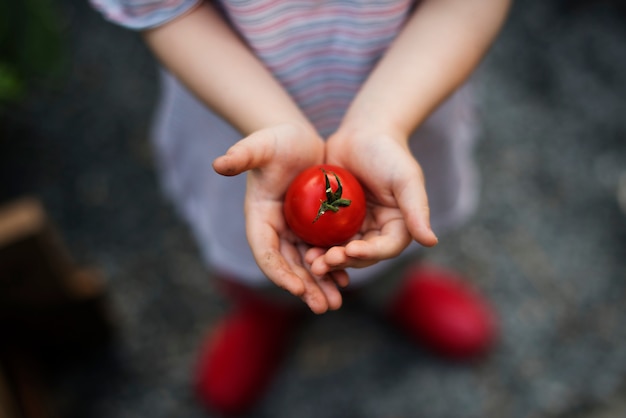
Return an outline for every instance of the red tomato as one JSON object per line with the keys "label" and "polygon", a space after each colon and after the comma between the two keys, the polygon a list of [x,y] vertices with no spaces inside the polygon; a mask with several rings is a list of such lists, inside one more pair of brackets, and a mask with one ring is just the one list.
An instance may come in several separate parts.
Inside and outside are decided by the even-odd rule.
{"label": "red tomato", "polygon": [[286,222],[293,232],[304,241],[312,245],[325,248],[344,243],[358,232],[362,225],[366,212],[366,203],[364,191],[356,178],[348,171],[340,167],[324,164],[310,167],[299,174],[291,183],[286,193],[284,203],[284,214]]}

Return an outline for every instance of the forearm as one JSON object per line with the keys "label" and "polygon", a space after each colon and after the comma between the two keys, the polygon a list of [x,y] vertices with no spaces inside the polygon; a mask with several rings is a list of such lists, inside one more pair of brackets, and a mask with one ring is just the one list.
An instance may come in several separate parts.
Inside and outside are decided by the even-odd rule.
{"label": "forearm", "polygon": [[423,0],[366,82],[349,109],[342,125],[342,130],[376,129],[405,138],[444,100],[466,80],[479,63],[498,33],[507,13],[510,4],[510,0]]}
{"label": "forearm", "polygon": [[178,78],[201,100],[245,135],[265,127],[287,122],[308,125],[307,120],[284,90],[227,24],[213,7],[205,3],[186,14],[162,26],[144,32],[145,40],[162,64]]}

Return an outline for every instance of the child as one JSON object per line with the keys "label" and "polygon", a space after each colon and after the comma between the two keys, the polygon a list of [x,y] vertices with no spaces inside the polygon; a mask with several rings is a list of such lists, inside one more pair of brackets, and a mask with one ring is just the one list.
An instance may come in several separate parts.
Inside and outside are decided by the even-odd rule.
{"label": "child", "polygon": [[[90,0],[111,21],[141,31],[147,43],[166,69],[162,74],[162,95],[156,116],[153,137],[166,192],[192,228],[206,262],[226,284],[236,302],[234,312],[224,320],[201,353],[196,386],[202,399],[221,412],[236,412],[252,405],[273,373],[290,332],[298,325],[297,309],[265,291],[267,280],[301,299],[316,314],[341,307],[343,286],[360,287],[386,270],[397,257],[438,243],[433,228],[439,232],[462,223],[475,208],[477,189],[471,156],[474,124],[467,89],[462,86],[496,37],[509,7],[509,0],[392,0],[375,2],[303,0],[216,1],[184,0]],[[390,317],[447,354],[475,354],[485,349],[493,333],[491,315],[482,302],[460,285],[444,270],[411,269],[396,297],[388,300]],[[282,199],[288,184],[302,169],[323,162],[343,166],[353,173],[368,191],[368,214],[361,232],[346,244],[329,249],[311,248],[296,238],[286,227],[282,213]],[[422,318],[441,318],[445,309],[461,310],[456,324],[433,321],[439,327],[433,334]],[[436,303],[419,302],[429,295],[437,295]],[[474,330],[464,337],[454,330]]]}

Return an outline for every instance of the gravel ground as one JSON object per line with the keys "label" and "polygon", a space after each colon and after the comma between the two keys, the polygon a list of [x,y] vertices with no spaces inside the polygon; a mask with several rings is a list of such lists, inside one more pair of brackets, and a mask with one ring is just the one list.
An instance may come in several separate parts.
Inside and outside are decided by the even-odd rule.
{"label": "gravel ground", "polygon": [[[438,247],[427,252],[426,259],[466,272],[495,305],[502,322],[502,340],[490,357],[477,364],[452,364],[432,357],[357,308],[325,315],[307,324],[269,393],[250,417],[415,417],[434,418],[511,417],[626,417],[626,197],[626,89],[625,8],[612,1],[518,1],[498,42],[475,75],[483,128],[477,155],[483,174],[482,200],[477,216],[463,229],[444,237]],[[31,100],[3,115],[0,143],[0,200],[31,193],[41,198],[79,263],[101,267],[107,279],[119,337],[105,354],[54,376],[54,393],[62,417],[206,417],[189,390],[189,376],[198,342],[227,306],[212,289],[189,232],[160,194],[147,138],[149,119],[157,94],[154,62],[136,35],[106,23],[81,0],[59,2],[68,33],[70,74],[57,91],[35,92]]]}

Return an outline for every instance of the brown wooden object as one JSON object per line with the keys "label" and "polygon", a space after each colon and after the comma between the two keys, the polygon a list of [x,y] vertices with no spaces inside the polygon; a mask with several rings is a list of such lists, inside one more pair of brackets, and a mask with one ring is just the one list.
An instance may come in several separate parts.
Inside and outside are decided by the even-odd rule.
{"label": "brown wooden object", "polygon": [[91,352],[106,343],[111,336],[112,324],[106,300],[104,281],[97,271],[78,267],[63,244],[59,234],[48,218],[40,202],[34,198],[23,198],[0,207],[0,418],[47,418],[52,416],[49,411],[44,381],[40,373],[43,367],[51,362],[56,364],[73,360]]}

